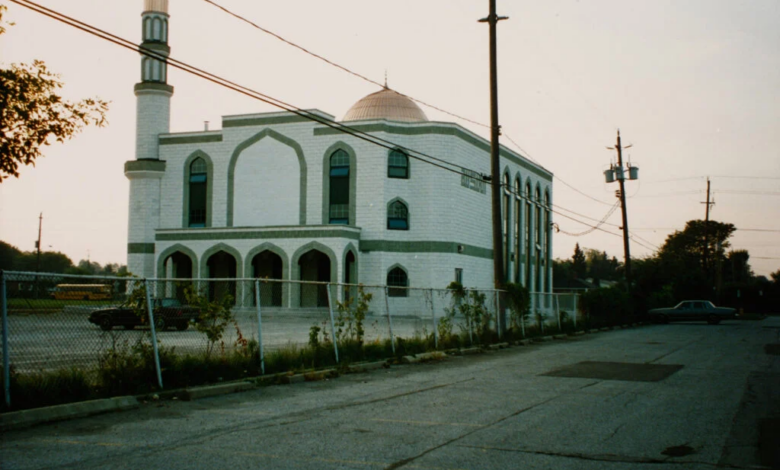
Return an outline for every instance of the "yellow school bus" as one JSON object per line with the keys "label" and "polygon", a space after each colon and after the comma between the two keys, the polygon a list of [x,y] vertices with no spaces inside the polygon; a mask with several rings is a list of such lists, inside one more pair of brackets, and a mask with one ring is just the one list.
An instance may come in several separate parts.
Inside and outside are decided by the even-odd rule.
{"label": "yellow school bus", "polygon": [[110,285],[100,284],[59,284],[51,291],[51,297],[56,300],[108,300],[112,298],[112,289]]}

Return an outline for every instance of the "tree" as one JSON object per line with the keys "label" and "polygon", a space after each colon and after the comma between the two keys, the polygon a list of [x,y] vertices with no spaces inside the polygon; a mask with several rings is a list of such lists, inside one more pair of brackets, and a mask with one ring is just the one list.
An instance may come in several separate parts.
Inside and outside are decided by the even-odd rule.
{"label": "tree", "polygon": [[587,272],[587,265],[585,256],[578,243],[576,243],[574,251],[572,258],[572,269],[574,273],[575,278],[580,278],[585,279]]}
{"label": "tree", "polygon": [[599,281],[606,280],[615,281],[620,280],[622,276],[619,271],[621,264],[615,257],[609,258],[606,252],[601,252],[594,249],[587,249],[584,254],[587,266],[587,272],[597,286]]}
{"label": "tree", "polygon": [[[3,133],[0,137],[0,183],[10,176],[19,177],[18,169],[19,165],[34,165],[36,160],[42,156],[41,147],[54,141],[63,142],[79,132],[87,125],[91,124],[101,127],[106,123],[105,114],[108,108],[108,103],[97,98],[89,98],[73,103],[62,99],[57,92],[63,85],[57,74],[50,72],[42,61],[35,60],[32,64],[11,64],[9,68],[0,68],[0,129]],[[0,5],[0,35],[4,34],[3,14],[6,9],[5,5]]]}
{"label": "tree", "polygon": [[687,222],[684,231],[676,231],[668,236],[664,244],[659,251],[659,257],[670,266],[676,266],[686,271],[690,271],[691,266],[696,266],[703,270],[705,253],[710,259],[710,266],[717,266],[713,261],[725,261],[725,249],[729,247],[728,239],[737,228],[732,224],[714,221],[692,220]]}

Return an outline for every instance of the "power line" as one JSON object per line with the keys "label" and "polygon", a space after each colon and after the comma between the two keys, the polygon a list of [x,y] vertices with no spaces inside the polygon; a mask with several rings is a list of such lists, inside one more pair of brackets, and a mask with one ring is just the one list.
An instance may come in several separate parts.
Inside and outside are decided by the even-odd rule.
{"label": "power line", "polygon": [[[553,173],[553,177],[571,189],[580,194],[592,200],[601,204],[611,206],[612,204],[606,202],[589,195],[583,192]],[[512,137],[507,134],[504,134],[507,139],[513,144],[528,158],[537,164],[541,165],[538,161],[533,158],[528,151],[527,151],[515,141]]]}
{"label": "power line", "polygon": [[[376,81],[328,59],[305,48],[267,29],[211,0],[203,0],[226,13],[279,40],[313,57],[339,69],[356,77],[375,85],[386,88],[386,84],[383,84]],[[451,116],[486,128],[490,128],[490,126],[468,118],[461,116],[397,91],[393,90],[396,93],[418,103]]]}
{"label": "power line", "polygon": [[724,194],[741,195],[761,195],[776,196],[780,196],[780,192],[768,191],[746,190],[718,190],[714,193]]}
{"label": "power line", "polygon": [[[311,56],[343,71],[367,82],[382,87],[386,87],[386,85],[363,75],[313,52],[263,27],[243,16],[236,13],[217,3],[212,0],[203,0],[206,2],[235,18],[250,25],[255,28]],[[430,104],[417,98],[392,90],[396,93],[413,101],[451,116],[485,128],[490,128],[489,125],[470,119]],[[576,192],[598,203],[610,206],[613,205],[593,197],[583,192],[565,181],[556,175],[552,176]],[[515,141],[509,135],[504,134],[506,138],[525,154],[524,155],[538,165],[543,165],[535,159]]]}
{"label": "power line", "polygon": [[[407,148],[381,138],[376,137],[354,128],[319,116],[280,100],[235,83],[170,57],[165,57],[130,41],[35,3],[28,0],[10,0],[31,10],[119,46],[158,60],[164,61],[173,67],[229,89],[308,119],[373,144],[390,150],[401,149],[410,153],[410,157],[456,174],[473,178],[473,174],[444,166],[448,165],[466,170],[460,166],[415,150]],[[594,226],[561,213],[549,208],[552,212],[590,227]],[[523,194],[512,192],[517,196],[528,201],[532,200]],[[616,236],[620,236],[596,226],[593,230],[599,230]],[[563,209],[584,217],[588,217],[570,210]],[[432,162],[426,158],[440,162],[445,165]],[[416,156],[411,153],[415,153],[423,157]],[[491,181],[484,182],[492,185]],[[472,170],[474,174],[481,174]]]}
{"label": "power line", "polygon": [[[581,236],[586,235],[598,229],[601,225],[605,224],[606,220],[612,215],[619,205],[620,204],[616,202],[605,215],[595,226],[590,226],[590,228],[582,232],[574,233],[563,231],[564,234],[572,236]],[[557,231],[561,232],[560,228],[558,227]]]}
{"label": "power line", "polygon": [[[412,158],[460,175],[473,178],[474,176],[460,170],[446,167],[445,165],[457,168],[466,169],[448,161],[394,143],[385,139],[377,137],[344,124],[322,117],[278,99],[235,83],[211,73],[177,60],[171,57],[165,57],[151,50],[143,48],[139,45],[63,14],[37,4],[28,0],[10,0],[13,2],[63,23],[130,50],[155,59],[163,61],[176,68],[237,92],[313,121],[381,147],[391,150],[398,149],[406,151]],[[425,158],[443,163],[437,164]],[[469,170],[481,176],[480,172]]]}

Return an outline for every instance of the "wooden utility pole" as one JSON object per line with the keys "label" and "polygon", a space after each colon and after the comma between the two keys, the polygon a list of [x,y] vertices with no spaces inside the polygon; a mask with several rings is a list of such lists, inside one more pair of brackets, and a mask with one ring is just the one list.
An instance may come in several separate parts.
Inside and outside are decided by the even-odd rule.
{"label": "wooden utility pole", "polygon": [[[508,18],[496,15],[496,0],[489,0],[489,16],[478,21],[489,23],[490,77],[491,121],[491,174],[492,232],[494,263],[494,284],[496,288],[502,288],[504,284],[504,258],[502,234],[501,193],[501,176],[499,154],[499,144],[500,126],[498,120],[498,95],[497,72],[497,22]],[[503,314],[499,322],[504,323]]]}
{"label": "wooden utility pole", "polygon": [[497,72],[497,34],[496,29],[498,21],[506,19],[508,17],[498,17],[496,13],[496,0],[489,0],[489,16],[478,21],[489,23],[490,77],[491,121],[491,178],[492,188],[491,192],[492,212],[493,248],[494,256],[494,282],[496,288],[502,287],[504,279],[502,227],[501,212],[501,179],[499,155],[499,144],[500,126],[498,122],[498,95]]}
{"label": "wooden utility pole", "polygon": [[41,244],[42,226],[42,213],[40,213],[39,218],[39,229],[38,238],[36,242],[37,255],[36,260],[36,272],[40,271]]}
{"label": "wooden utility pole", "polygon": [[709,226],[709,218],[711,205],[715,203],[710,202],[710,187],[711,185],[709,177],[707,179],[707,198],[705,203],[706,205],[705,219],[704,232],[704,254],[703,265],[705,274],[709,275],[709,236],[708,232]]}
{"label": "wooden utility pole", "polygon": [[621,169],[620,174],[622,175],[618,178],[620,189],[620,197],[622,212],[622,222],[624,253],[624,257],[626,281],[628,285],[629,291],[631,288],[631,261],[629,239],[629,232],[627,214],[626,199],[624,185],[625,175],[623,171],[621,136],[618,129],[616,147],[618,158],[617,167]]}

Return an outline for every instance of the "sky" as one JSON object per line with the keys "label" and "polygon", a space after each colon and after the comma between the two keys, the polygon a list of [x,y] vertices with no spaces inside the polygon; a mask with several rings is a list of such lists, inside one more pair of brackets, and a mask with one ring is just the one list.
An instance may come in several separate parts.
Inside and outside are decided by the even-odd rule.
{"label": "sky", "polygon": [[[524,153],[555,174],[553,202],[558,212],[592,224],[604,217],[615,200],[616,183],[606,184],[603,173],[617,157],[612,149],[619,128],[626,150],[623,156],[639,169],[639,180],[625,183],[632,258],[650,256],[674,230],[681,230],[689,219],[704,219],[707,176],[711,181],[713,204],[711,219],[736,225],[731,248],[749,250],[753,272],[763,276],[780,269],[780,27],[780,3],[776,0],[727,1],[723,0],[547,0],[498,0],[498,14],[510,17],[498,25],[499,110],[503,144]],[[0,62],[4,66],[41,59],[66,82],[62,94],[71,101],[94,96],[111,102],[106,128],[87,128],[70,141],[45,147],[44,157],[0,185],[0,239],[24,250],[34,250],[39,214],[43,213],[42,249],[64,252],[74,260],[126,263],[128,182],[123,173],[124,162],[134,159],[135,99],[132,86],[140,80],[140,56],[7,1],[6,19],[17,23],[0,37]],[[387,73],[390,88],[477,122],[489,124],[488,26],[476,20],[487,16],[487,0],[328,0],[213,0],[227,8],[305,48],[381,83]],[[302,108],[317,108],[341,118],[353,103],[379,88],[301,52],[200,0],[170,0],[170,56]],[[279,110],[169,67],[168,83],[173,85],[171,132],[220,128],[221,116]],[[140,42],[143,0],[40,0],[40,4],[132,41]],[[562,232],[554,234],[553,257],[570,258],[576,243],[623,259],[620,210],[615,211],[600,230],[576,236],[590,227],[556,214],[552,217]],[[430,120],[453,121],[489,139],[489,129],[422,107]]]}

